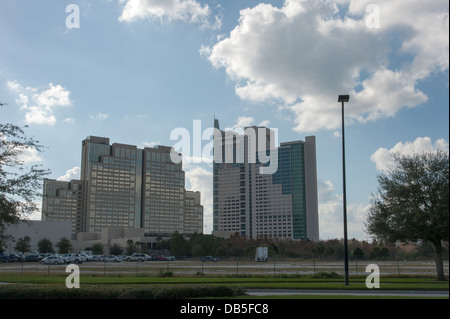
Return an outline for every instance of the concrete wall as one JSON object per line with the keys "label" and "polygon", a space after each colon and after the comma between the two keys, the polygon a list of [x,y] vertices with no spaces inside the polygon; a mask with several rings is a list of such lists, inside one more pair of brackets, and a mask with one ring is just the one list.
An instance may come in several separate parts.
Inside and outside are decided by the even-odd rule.
{"label": "concrete wall", "polygon": [[5,249],[5,253],[17,253],[14,248],[18,239],[27,236],[31,238],[30,244],[33,251],[38,249],[38,242],[44,238],[49,239],[53,244],[53,248],[56,249],[55,244],[62,238],[66,238],[70,240],[71,236],[72,226],[71,222],[61,222],[39,221],[31,221],[27,222],[19,222],[18,224],[12,225],[5,230],[5,234],[10,235],[14,238],[6,241],[7,245]]}

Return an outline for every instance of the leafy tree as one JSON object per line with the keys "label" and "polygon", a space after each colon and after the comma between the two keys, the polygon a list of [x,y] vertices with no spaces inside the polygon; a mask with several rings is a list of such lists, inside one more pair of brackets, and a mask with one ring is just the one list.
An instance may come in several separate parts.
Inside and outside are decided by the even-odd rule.
{"label": "leafy tree", "polygon": [[104,248],[102,244],[100,243],[96,243],[92,244],[91,248],[92,254],[97,255],[102,255],[103,253]]}
{"label": "leafy tree", "polygon": [[133,240],[129,239],[127,242],[126,250],[126,254],[128,255],[132,255],[132,254],[137,252],[138,250],[137,246],[134,244]]}
{"label": "leafy tree", "polygon": [[435,250],[437,274],[437,280],[445,280],[443,264],[443,242],[448,242],[449,238],[449,159],[448,152],[439,151],[434,153],[425,153],[408,156],[394,155],[395,166],[386,172],[381,173],[378,177],[378,194],[373,197],[366,221],[366,228],[368,233],[376,237],[392,242],[420,241],[433,244]]}
{"label": "leafy tree", "polygon": [[[43,169],[41,165],[35,165],[27,166],[21,156],[25,151],[34,151],[41,152],[43,147],[36,139],[26,137],[24,130],[20,127],[9,123],[5,124],[0,123],[0,247],[3,247],[3,241],[8,238],[4,234],[4,230],[8,225],[17,223],[22,219],[26,219],[29,215],[38,209],[34,200],[41,195],[41,181],[51,171]],[[0,107],[4,107],[5,103],[0,102]]]}
{"label": "leafy tree", "polygon": [[29,236],[25,236],[18,239],[14,249],[17,251],[22,253],[23,254],[27,252],[31,251],[31,244],[30,246],[31,239]]}
{"label": "leafy tree", "polygon": [[188,244],[183,236],[177,232],[175,232],[171,237],[170,242],[170,246],[171,254],[178,258],[179,257],[184,256],[189,253],[188,252]]}
{"label": "leafy tree", "polygon": [[361,248],[357,247],[356,247],[353,252],[353,256],[358,257],[356,258],[360,259],[364,258],[364,253]]}
{"label": "leafy tree", "polygon": [[313,249],[313,250],[318,256],[320,260],[321,258],[321,257],[325,252],[326,249],[325,245],[321,240]]}
{"label": "leafy tree", "polygon": [[64,237],[63,236],[56,244],[56,245],[59,254],[64,254],[69,253],[72,249],[72,245],[69,239]]}
{"label": "leafy tree", "polygon": [[47,238],[44,238],[40,240],[37,245],[38,245],[38,251],[43,254],[50,253],[51,253],[54,251],[52,242]]}
{"label": "leafy tree", "polygon": [[[21,127],[11,124],[0,124],[0,232],[8,225],[16,223],[20,220],[25,218],[37,210],[37,206],[34,200],[41,195],[41,183],[43,178],[51,172],[48,170],[42,169],[42,165],[32,165],[27,168],[21,156],[25,151],[30,150],[40,152],[43,147],[36,139],[26,137],[24,131]],[[5,104],[0,103],[0,107]]]}
{"label": "leafy tree", "polygon": [[191,249],[191,252],[194,257],[199,257],[204,255],[204,249],[202,245],[200,244],[194,244]]}
{"label": "leafy tree", "polygon": [[[122,255],[123,253],[123,248],[116,243],[110,247],[109,252],[112,255],[116,255],[114,256]],[[102,253],[99,254],[102,254],[103,252],[103,245],[102,247]]]}

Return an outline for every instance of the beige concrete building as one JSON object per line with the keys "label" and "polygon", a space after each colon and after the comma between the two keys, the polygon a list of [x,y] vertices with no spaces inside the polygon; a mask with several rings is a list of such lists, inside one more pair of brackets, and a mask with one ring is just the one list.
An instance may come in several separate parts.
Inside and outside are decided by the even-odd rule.
{"label": "beige concrete building", "polygon": [[171,156],[172,148],[164,146],[140,149],[136,146],[116,143],[111,145],[108,138],[90,136],[82,142],[81,179],[68,182],[45,179],[44,184],[42,214],[42,220],[55,221],[72,221],[72,238],[75,239],[77,233],[102,233],[103,229],[114,227],[143,229],[146,235],[170,235],[176,231],[187,235],[203,231],[203,210],[200,193],[185,191],[185,174],[182,168],[182,163],[172,163]]}

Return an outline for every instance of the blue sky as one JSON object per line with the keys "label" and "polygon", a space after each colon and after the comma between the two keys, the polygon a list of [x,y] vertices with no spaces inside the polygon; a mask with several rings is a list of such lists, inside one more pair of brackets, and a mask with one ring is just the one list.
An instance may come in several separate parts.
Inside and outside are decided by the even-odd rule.
{"label": "blue sky", "polygon": [[[31,163],[39,163],[53,171],[50,178],[79,179],[82,140],[91,135],[109,137],[113,142],[144,146],[160,144],[172,146],[178,141],[170,140],[170,133],[178,127],[193,131],[193,120],[201,120],[203,130],[212,127],[214,116],[219,119],[222,128],[262,124],[278,129],[278,141],[304,140],[305,136],[316,135],[319,188],[320,239],[342,238],[342,162],[340,104],[336,102],[338,94],[351,94],[351,100],[346,106],[347,193],[349,216],[349,237],[365,239],[363,216],[377,187],[376,176],[389,165],[393,151],[405,154],[449,148],[449,84],[448,65],[449,8],[446,0],[378,1],[374,8],[373,1],[355,0],[218,1],[184,0],[12,1],[0,0],[0,100],[9,104],[0,110],[0,121],[30,126],[25,131],[46,146],[44,153],[25,152],[23,159]],[[185,165],[188,188],[202,191],[207,233],[212,229],[211,165],[207,162]],[[65,9],[70,4],[76,5],[80,12],[79,28],[69,28],[77,12]]]}

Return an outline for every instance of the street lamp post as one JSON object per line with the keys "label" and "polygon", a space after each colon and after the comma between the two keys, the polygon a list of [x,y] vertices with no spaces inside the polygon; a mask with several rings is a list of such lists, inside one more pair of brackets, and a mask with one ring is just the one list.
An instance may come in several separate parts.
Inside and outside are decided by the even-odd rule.
{"label": "street lamp post", "polygon": [[347,210],[346,187],[346,175],[345,152],[345,128],[344,103],[349,102],[350,96],[348,95],[339,95],[338,102],[342,102],[342,138],[343,170],[343,202],[344,236],[344,241],[345,275],[345,285],[349,285],[349,280],[348,249],[347,226]]}

